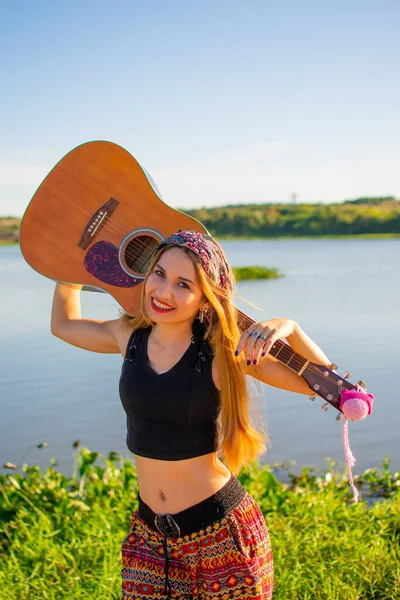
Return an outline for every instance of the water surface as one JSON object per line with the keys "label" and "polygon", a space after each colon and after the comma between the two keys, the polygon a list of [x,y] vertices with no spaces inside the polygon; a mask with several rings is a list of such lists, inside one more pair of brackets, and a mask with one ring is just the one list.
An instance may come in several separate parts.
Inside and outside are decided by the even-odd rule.
{"label": "water surface", "polygon": [[[368,391],[376,396],[374,415],[362,421],[350,423],[350,443],[357,460],[355,472],[380,464],[387,453],[391,455],[393,470],[400,470],[398,373],[399,355],[397,343],[400,338],[400,240],[321,239],[309,240],[223,241],[223,245],[232,266],[258,265],[279,267],[285,274],[284,279],[238,283],[237,295],[260,307],[256,308],[237,298],[237,305],[251,317],[259,321],[281,316],[294,318],[309,336],[317,342],[331,360],[339,365],[338,372],[352,371],[351,381],[366,380]],[[125,445],[125,416],[118,394],[118,382],[122,359],[117,355],[106,355],[88,352],[69,345],[51,335],[49,325],[54,283],[33,271],[24,260],[17,246],[0,247],[0,465],[7,461],[19,463],[30,448],[25,462],[47,466],[51,456],[57,457],[59,469],[68,475],[72,467],[72,442],[79,439],[83,445],[106,454],[112,449],[132,458]],[[335,421],[336,412],[332,408],[326,413],[320,410],[321,401],[310,402],[306,396],[277,389],[270,386],[263,386],[258,402],[269,431],[271,446],[260,462],[273,462],[293,459],[300,465],[326,466],[325,456],[332,457],[343,463],[341,425]],[[119,306],[108,294],[82,293],[82,313],[84,317],[102,319],[117,318]],[[34,446],[42,441],[49,441],[49,447],[39,450]]]}

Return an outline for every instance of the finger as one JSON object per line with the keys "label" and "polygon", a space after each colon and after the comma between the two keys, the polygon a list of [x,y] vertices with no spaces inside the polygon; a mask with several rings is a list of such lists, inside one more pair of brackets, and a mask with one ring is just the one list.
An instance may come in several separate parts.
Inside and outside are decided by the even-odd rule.
{"label": "finger", "polygon": [[265,355],[264,350],[264,346],[269,338],[270,333],[269,330],[263,330],[260,334],[259,338],[258,338],[254,347],[252,360],[252,364],[257,364],[259,361],[261,357]]}
{"label": "finger", "polygon": [[235,351],[235,356],[237,356],[245,349],[249,339],[250,339],[252,334],[252,331],[253,330],[249,329],[244,332],[243,333],[239,340],[238,344]]}
{"label": "finger", "polygon": [[250,335],[247,342],[246,353],[246,359],[247,365],[255,364],[255,359],[254,354],[255,348],[257,344],[258,338],[259,340],[260,331],[254,329],[250,338]]}
{"label": "finger", "polygon": [[262,357],[269,353],[269,352],[277,339],[278,339],[274,333],[271,333],[268,337],[263,346],[261,355]]}

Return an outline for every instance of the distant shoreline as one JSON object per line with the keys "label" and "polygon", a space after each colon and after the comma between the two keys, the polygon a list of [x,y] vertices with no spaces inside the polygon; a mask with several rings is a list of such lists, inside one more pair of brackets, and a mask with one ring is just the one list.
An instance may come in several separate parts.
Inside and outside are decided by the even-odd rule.
{"label": "distant shoreline", "polygon": [[[296,236],[220,236],[216,237],[217,240],[226,241],[255,241],[266,240],[270,241],[277,240],[300,240],[305,239],[309,240],[318,239],[395,239],[400,238],[400,234],[352,234],[348,235],[330,235]],[[14,240],[8,240],[0,240],[0,246],[9,246],[18,245],[18,242]]]}
{"label": "distant shoreline", "polygon": [[383,239],[400,238],[400,234],[350,234],[348,235],[331,235],[287,236],[242,236],[238,237],[230,236],[217,236],[216,239],[224,241],[257,240],[288,240],[293,239],[297,240],[306,239]]}

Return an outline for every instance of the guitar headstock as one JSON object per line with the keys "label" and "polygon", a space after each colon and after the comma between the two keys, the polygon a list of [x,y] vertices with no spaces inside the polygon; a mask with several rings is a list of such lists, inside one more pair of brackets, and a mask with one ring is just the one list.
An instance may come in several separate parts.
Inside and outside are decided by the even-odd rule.
{"label": "guitar headstock", "polygon": [[[341,413],[340,404],[340,396],[343,390],[349,390],[356,391],[357,386],[346,380],[352,376],[350,372],[346,371],[343,376],[339,375],[336,371],[337,365],[333,363],[328,367],[310,362],[301,374],[313,392],[310,396],[310,400],[315,400],[317,394],[320,396],[328,403]],[[365,383],[359,380],[358,385],[365,388]],[[325,404],[320,407],[326,411],[329,405]],[[338,419],[342,416],[339,414]]]}

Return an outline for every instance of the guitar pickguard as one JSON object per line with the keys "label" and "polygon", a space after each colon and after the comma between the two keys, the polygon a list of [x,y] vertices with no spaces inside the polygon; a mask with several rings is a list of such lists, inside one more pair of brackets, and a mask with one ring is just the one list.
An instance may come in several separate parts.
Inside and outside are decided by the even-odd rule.
{"label": "guitar pickguard", "polygon": [[118,248],[108,241],[99,241],[91,246],[90,250],[86,254],[84,261],[84,266],[89,273],[99,280],[110,285],[123,288],[129,288],[139,284],[144,280],[140,277],[136,278],[127,274],[125,270],[120,265]]}

